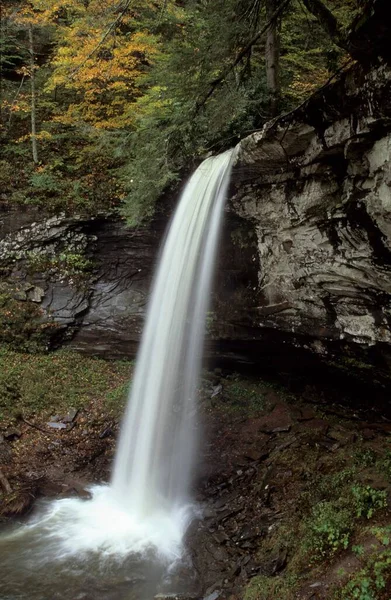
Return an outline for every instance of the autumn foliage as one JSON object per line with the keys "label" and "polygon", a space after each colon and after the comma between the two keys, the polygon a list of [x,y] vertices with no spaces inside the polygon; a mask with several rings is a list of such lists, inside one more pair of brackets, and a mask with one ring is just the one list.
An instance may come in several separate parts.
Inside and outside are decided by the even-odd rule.
{"label": "autumn foliage", "polygon": [[[284,4],[283,9],[274,23],[274,39],[278,41],[280,90],[273,100],[273,111],[285,112],[301,102],[323,84],[350,57],[328,38],[315,16],[305,9],[301,0],[180,0],[9,0],[1,6],[0,65],[2,75],[0,133],[2,145],[0,181],[7,198],[15,202],[38,204],[52,210],[82,211],[119,210],[133,224],[153,214],[155,200],[203,155],[224,149],[264,123],[271,115],[265,56],[265,34],[257,35],[264,27],[272,8]],[[361,3],[357,0],[322,0],[326,8],[339,20],[340,31],[347,31]]]}

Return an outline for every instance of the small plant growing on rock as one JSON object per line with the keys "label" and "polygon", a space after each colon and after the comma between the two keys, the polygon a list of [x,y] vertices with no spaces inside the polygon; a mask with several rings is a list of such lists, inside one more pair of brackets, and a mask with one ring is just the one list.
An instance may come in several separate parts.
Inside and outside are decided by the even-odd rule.
{"label": "small plant growing on rock", "polygon": [[57,332],[57,325],[43,318],[43,314],[41,308],[33,303],[17,300],[7,293],[0,293],[0,343],[12,348],[27,352],[39,352],[46,351],[50,344],[52,337]]}

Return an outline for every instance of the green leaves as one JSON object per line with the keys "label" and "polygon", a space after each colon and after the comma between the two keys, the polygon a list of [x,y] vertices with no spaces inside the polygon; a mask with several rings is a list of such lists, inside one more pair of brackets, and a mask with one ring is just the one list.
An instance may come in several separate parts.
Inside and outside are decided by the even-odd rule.
{"label": "green leaves", "polygon": [[[265,73],[265,36],[260,36],[254,45],[248,44],[266,23],[265,2],[236,0],[174,1],[157,3],[150,0],[117,1],[47,0],[23,1],[17,10],[3,15],[0,38],[3,73],[9,77],[3,87],[1,111],[4,155],[18,177],[11,178],[11,200],[42,205],[50,209],[83,212],[119,209],[133,227],[152,216],[158,198],[167,190],[172,189],[208,152],[217,153],[236,144],[239,139],[263,125],[270,113]],[[301,0],[292,0],[281,16],[281,110],[289,110],[319,87],[341,63],[342,53],[324,33],[316,19],[304,9]],[[31,108],[29,87],[31,72],[26,34],[28,23],[34,28],[37,135],[40,162],[36,171],[27,170],[24,159],[31,143],[29,119]],[[357,7],[357,0],[324,0],[328,7],[346,28]]]}

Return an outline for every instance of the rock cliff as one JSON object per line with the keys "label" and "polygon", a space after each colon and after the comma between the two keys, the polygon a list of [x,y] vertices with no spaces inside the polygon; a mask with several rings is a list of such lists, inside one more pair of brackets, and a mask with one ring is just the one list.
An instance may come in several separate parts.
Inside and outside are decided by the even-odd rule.
{"label": "rock cliff", "polygon": [[380,62],[366,73],[358,64],[296,112],[280,119],[242,141],[234,173],[234,190],[230,205],[232,210],[251,223],[256,233],[259,264],[258,287],[251,312],[251,326],[258,327],[260,339],[272,330],[284,333],[286,343],[305,348],[321,356],[342,359],[346,366],[367,368],[374,363],[386,377],[390,358],[391,326],[391,71],[386,62]]}

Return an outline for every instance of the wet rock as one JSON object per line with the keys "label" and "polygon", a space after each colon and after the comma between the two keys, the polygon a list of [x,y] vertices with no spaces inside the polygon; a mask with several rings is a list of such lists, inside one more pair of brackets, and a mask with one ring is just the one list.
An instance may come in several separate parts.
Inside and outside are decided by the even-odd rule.
{"label": "wet rock", "polygon": [[[203,518],[206,519],[212,519],[216,518],[217,514],[215,510],[209,507],[206,507],[203,511]],[[224,509],[225,511],[225,508]]]}
{"label": "wet rock", "polygon": [[214,594],[218,594],[215,598],[214,600],[215,600],[220,597],[219,596],[221,592],[219,588],[223,587],[223,581],[219,581],[213,584],[214,585],[209,586],[205,593],[203,600],[210,600],[210,597]]}
{"label": "wet rock", "polygon": [[326,435],[328,431],[330,424],[326,421],[322,419],[316,418],[318,419],[312,419],[308,421],[307,421],[301,425],[302,427],[313,432]]}
{"label": "wet rock", "polygon": [[100,434],[99,437],[100,439],[104,439],[109,437],[113,437],[115,434],[114,430],[110,427],[106,427]]}
{"label": "wet rock", "polygon": [[212,388],[211,398],[212,398],[218,395],[222,392],[222,386],[220,383]]}
{"label": "wet rock", "polygon": [[160,593],[154,596],[154,600],[199,600],[199,597],[194,595],[183,594],[169,593]]}
{"label": "wet rock", "polygon": [[269,452],[267,451],[262,451],[255,448],[249,448],[249,449],[245,451],[244,456],[245,458],[255,462],[258,462],[265,459],[269,456]]}
{"label": "wet rock", "polygon": [[290,431],[291,427],[291,425],[285,425],[287,426],[278,427],[274,429],[271,430],[271,433],[276,434],[281,433],[285,433]]}
{"label": "wet rock", "polygon": [[203,600],[218,600],[220,597],[220,592],[221,591],[217,590],[213,592],[212,593],[207,595],[208,596],[204,596]]}
{"label": "wet rock", "polygon": [[265,528],[262,528],[258,525],[254,524],[250,524],[245,527],[240,533],[239,538],[239,543],[244,542],[246,542],[262,536],[265,534]]}
{"label": "wet rock", "polygon": [[279,428],[282,431],[289,431],[289,428],[292,426],[293,422],[287,406],[283,404],[278,404],[271,412],[260,420],[260,430],[266,433],[272,433]]}
{"label": "wet rock", "polygon": [[297,417],[298,422],[299,421],[306,421],[314,419],[317,417],[315,410],[310,407],[306,407],[301,409],[300,408],[299,414]]}
{"label": "wet rock", "polygon": [[4,438],[9,441],[13,441],[21,437],[21,433],[20,430],[14,428],[10,428],[5,431],[3,435],[4,435]]}
{"label": "wet rock", "polygon": [[9,517],[16,517],[21,516],[25,514],[32,508],[35,498],[35,490],[32,486],[30,489],[19,490],[15,493],[5,497],[1,503],[0,512],[0,516]]}
{"label": "wet rock", "polygon": [[233,509],[228,508],[217,515],[216,520],[216,522],[223,522],[228,519],[229,519],[238,514],[241,510],[241,508]]}
{"label": "wet rock", "polygon": [[230,538],[227,535],[224,531],[218,531],[213,534],[213,538],[215,539],[217,543],[222,544],[228,542]]}
{"label": "wet rock", "polygon": [[335,452],[336,451],[340,448],[341,444],[340,443],[326,437],[320,440],[319,441],[319,445],[331,452]]}
{"label": "wet rock", "polygon": [[49,481],[45,481],[39,485],[38,490],[39,495],[47,497],[55,497],[61,495],[68,486],[65,484],[59,482]]}
{"label": "wet rock", "polygon": [[340,446],[344,446],[354,441],[357,436],[355,432],[347,430],[340,426],[334,426],[329,429],[327,435],[330,438],[338,442]]}
{"label": "wet rock", "polygon": [[74,491],[80,498],[87,499],[91,499],[92,495],[80,482],[73,480],[72,480],[68,482],[68,492],[70,491]]}
{"label": "wet rock", "polygon": [[64,423],[51,421],[47,423],[47,426],[51,428],[51,429],[55,429],[60,430],[67,429],[67,425]]}
{"label": "wet rock", "polygon": [[193,595],[184,594],[168,593],[160,593],[154,596],[154,600],[198,600],[198,597]]}
{"label": "wet rock", "polygon": [[35,303],[41,303],[45,295],[45,291],[40,287],[35,287],[30,291],[28,293],[28,299]]}
{"label": "wet rock", "polygon": [[373,429],[366,427],[365,427],[361,430],[361,434],[364,440],[371,440],[375,438],[376,437],[376,433]]}
{"label": "wet rock", "polygon": [[78,409],[70,409],[69,412],[60,420],[64,423],[72,423],[75,419],[78,413]]}
{"label": "wet rock", "polygon": [[275,559],[272,560],[274,564],[272,568],[272,574],[275,575],[282,571],[285,567],[287,563],[287,554],[288,556],[287,550],[284,548],[279,550],[279,552]]}

